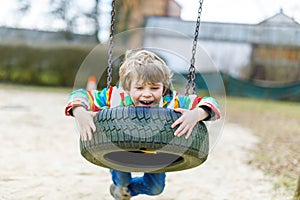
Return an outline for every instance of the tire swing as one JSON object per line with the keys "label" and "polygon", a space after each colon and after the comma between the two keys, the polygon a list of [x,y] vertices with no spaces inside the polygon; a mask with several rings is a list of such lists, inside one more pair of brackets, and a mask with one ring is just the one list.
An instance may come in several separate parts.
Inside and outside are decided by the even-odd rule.
{"label": "tire swing", "polygon": [[[204,162],[207,158],[209,150],[209,140],[207,128],[203,122],[198,122],[194,128],[188,140],[183,137],[175,137],[173,134],[176,128],[172,129],[171,124],[181,116],[181,113],[176,112],[171,109],[152,107],[114,107],[116,108],[102,109],[94,119],[96,130],[91,141],[80,141],[80,147],[82,156],[91,163],[104,167],[118,170],[126,172],[146,172],[157,173],[183,170],[192,168],[198,166]],[[198,16],[196,24],[194,41],[193,42],[192,57],[189,71],[188,82],[186,88],[186,95],[189,95],[190,85],[194,95],[195,93],[195,57],[203,0],[199,0],[200,4],[198,11]],[[112,0],[111,23],[111,30],[109,47],[108,72],[107,85],[109,88],[112,78],[112,55],[113,41],[115,0]]]}

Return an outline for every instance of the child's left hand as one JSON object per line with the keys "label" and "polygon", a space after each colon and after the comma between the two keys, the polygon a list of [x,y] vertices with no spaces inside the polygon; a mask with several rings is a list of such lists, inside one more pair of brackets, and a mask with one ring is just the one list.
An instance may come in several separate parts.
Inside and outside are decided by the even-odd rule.
{"label": "child's left hand", "polygon": [[205,119],[208,115],[208,114],[206,111],[199,107],[196,108],[192,110],[189,110],[180,108],[174,109],[174,111],[182,113],[182,116],[175,121],[171,126],[171,128],[175,128],[178,124],[179,126],[175,132],[174,131],[174,136],[180,137],[185,134],[186,134],[185,138],[188,139],[191,134],[194,127],[198,121],[201,121]]}

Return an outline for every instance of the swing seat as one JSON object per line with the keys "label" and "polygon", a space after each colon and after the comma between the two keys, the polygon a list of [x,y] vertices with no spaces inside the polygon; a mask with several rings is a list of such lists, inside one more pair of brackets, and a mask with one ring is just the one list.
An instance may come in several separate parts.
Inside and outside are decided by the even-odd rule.
{"label": "swing seat", "polygon": [[204,162],[207,158],[209,150],[209,141],[207,128],[203,122],[198,122],[194,128],[191,136],[186,140],[184,136],[180,137],[175,137],[173,133],[177,128],[176,126],[173,130],[170,126],[173,122],[181,116],[181,113],[176,112],[171,109],[152,107],[116,107],[102,110],[94,119],[96,130],[91,141],[80,141],[80,147],[82,156],[91,163],[104,167],[127,172],[140,172],[157,173],[184,170],[198,166]]}

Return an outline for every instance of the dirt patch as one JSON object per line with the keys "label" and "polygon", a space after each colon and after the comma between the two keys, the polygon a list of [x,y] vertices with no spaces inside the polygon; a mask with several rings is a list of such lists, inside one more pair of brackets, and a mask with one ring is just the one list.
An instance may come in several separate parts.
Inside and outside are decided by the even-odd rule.
{"label": "dirt patch", "polygon": [[[73,118],[64,116],[64,109],[68,96],[67,92],[45,92],[22,89],[2,89],[0,91],[0,144],[1,148],[0,155],[1,159],[0,182],[0,199],[10,200],[57,199],[92,199],[112,199],[108,192],[111,181],[108,169],[102,168],[89,163],[79,154],[79,136],[76,130]],[[247,163],[252,155],[248,153],[253,150],[258,139],[252,135],[250,131],[233,124],[226,124],[222,136],[206,162],[202,165],[196,168],[184,171],[168,173],[166,187],[163,194],[156,197],[140,196],[132,199],[189,200],[208,199],[212,200],[269,199],[280,200],[289,199],[286,194],[279,191],[273,191],[272,180],[257,169],[250,166]]]}

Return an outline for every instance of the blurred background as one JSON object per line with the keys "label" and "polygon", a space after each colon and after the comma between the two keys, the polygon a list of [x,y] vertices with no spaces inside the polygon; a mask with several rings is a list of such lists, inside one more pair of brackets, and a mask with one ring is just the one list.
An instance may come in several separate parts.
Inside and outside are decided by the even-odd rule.
{"label": "blurred background", "polygon": [[[198,43],[211,59],[217,69],[213,68],[208,65],[200,65],[201,76],[196,76],[197,87],[202,90],[207,90],[203,77],[213,77],[215,73],[221,74],[227,96],[227,105],[228,112],[226,120],[239,124],[250,129],[261,140],[254,151],[256,156],[248,162],[278,178],[277,187],[283,187],[291,192],[295,191],[300,161],[299,153],[300,109],[300,0],[227,0],[206,0],[203,5]],[[98,45],[106,44],[108,40],[111,14],[111,0],[0,0],[0,86],[7,84],[65,87],[69,90],[73,87],[76,74],[87,55]],[[126,37],[127,42],[135,46],[152,45],[166,49],[177,47],[184,53],[190,56],[198,10],[199,2],[195,0],[117,0],[115,8],[115,34],[138,28],[161,28],[174,31],[167,35],[165,31],[133,32]],[[107,67],[107,49],[100,47],[98,54],[98,62],[102,64],[103,69]],[[183,74],[187,74],[187,68],[179,66],[176,70]],[[173,58],[165,56],[167,63],[172,63]],[[106,85],[105,81],[99,81],[99,88]],[[300,179],[299,179],[297,196],[300,197]],[[116,47],[115,51],[122,51]]]}
{"label": "blurred background", "polygon": [[[300,100],[300,84],[300,28],[299,24],[300,16],[300,3],[295,0],[289,0],[285,2],[268,0],[260,1],[243,1],[231,0],[224,2],[220,0],[211,0],[204,3],[201,18],[201,23],[199,37],[199,45],[205,50],[221,73],[226,85],[226,91],[228,95],[249,96],[264,98]],[[109,35],[111,4],[111,0],[49,0],[45,1],[31,0],[14,0],[10,1],[0,0],[0,81],[27,84],[55,86],[72,86],[77,70],[87,54],[98,44],[107,42]],[[182,37],[168,35],[157,33],[133,35],[131,41],[140,45],[165,41],[164,48],[168,49],[168,45],[180,41],[181,48],[187,48],[183,51],[190,52],[198,11],[199,1],[167,0],[158,0],[154,1],[146,0],[121,0],[116,2],[115,29],[116,34],[130,29],[151,27],[164,28],[181,33]],[[106,65],[106,56],[98,56],[102,61]],[[199,79],[197,86],[201,88],[203,81]],[[214,70],[203,70],[207,73]],[[105,55],[106,51],[100,52]]]}

